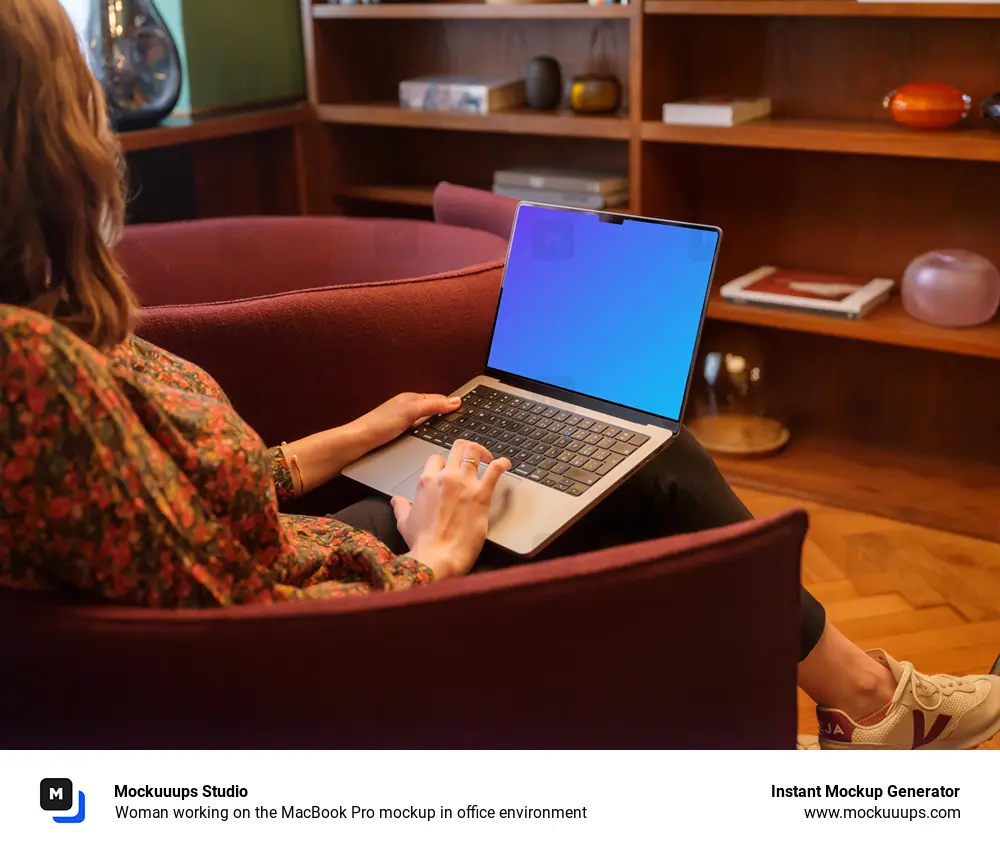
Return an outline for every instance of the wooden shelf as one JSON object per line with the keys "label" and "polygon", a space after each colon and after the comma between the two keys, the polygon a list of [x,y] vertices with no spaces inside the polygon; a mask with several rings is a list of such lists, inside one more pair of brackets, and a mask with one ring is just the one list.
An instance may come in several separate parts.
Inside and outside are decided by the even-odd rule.
{"label": "wooden shelf", "polygon": [[1000,162],[1000,130],[985,129],[924,131],[900,127],[888,122],[869,122],[829,120],[764,119],[731,127],[696,126],[668,124],[658,121],[644,121],[642,127],[642,139],[649,141],[771,149],[993,162]]}
{"label": "wooden shelf", "polygon": [[1000,542],[1000,525],[995,521],[1000,512],[1000,469],[983,463],[964,463],[953,458],[937,459],[914,454],[892,452],[864,445],[794,434],[792,440],[782,453],[767,458],[743,459],[715,456],[719,465],[730,484],[753,487],[796,498],[811,500]]}
{"label": "wooden shelf", "polygon": [[566,3],[493,4],[485,3],[411,3],[359,4],[344,5],[334,4],[313,5],[312,10],[314,19],[590,19],[629,18],[632,13],[632,6],[619,4],[591,6],[584,2]]}
{"label": "wooden shelf", "polygon": [[[360,184],[343,188],[336,192],[337,196],[342,198],[417,207],[431,207],[433,203],[434,186],[406,185],[370,185]],[[608,207],[609,212],[629,214],[628,207]]]}
{"label": "wooden shelf", "polygon": [[122,132],[119,136],[123,150],[128,153],[267,131],[295,125],[306,120],[309,114],[309,108],[302,103],[267,109],[245,110],[229,113],[218,113],[197,117],[169,118],[161,125],[151,129]]}
{"label": "wooden shelf", "polygon": [[865,3],[848,0],[646,0],[644,12],[651,15],[675,15],[837,17],[991,19],[1000,18],[1000,5],[981,3]]}
{"label": "wooden shelf", "polygon": [[372,104],[326,104],[316,107],[319,119],[327,123],[418,128],[515,134],[627,140],[631,134],[628,116],[618,115],[596,117],[575,115],[563,112],[547,112],[524,109],[507,110],[488,115],[481,115],[405,109],[394,103],[376,103]]}
{"label": "wooden shelf", "polygon": [[905,313],[899,299],[895,297],[865,318],[854,320],[836,318],[789,310],[731,304],[717,294],[713,294],[709,304],[707,317],[721,321],[799,331],[808,333],[973,356],[990,359],[1000,359],[1000,322],[995,321],[979,327],[960,329],[937,327],[918,322]]}

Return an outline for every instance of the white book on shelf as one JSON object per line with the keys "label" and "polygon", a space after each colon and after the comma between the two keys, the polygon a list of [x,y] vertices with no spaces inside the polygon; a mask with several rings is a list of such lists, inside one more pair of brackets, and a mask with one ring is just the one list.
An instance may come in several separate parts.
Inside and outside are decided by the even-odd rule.
{"label": "white book on shelf", "polygon": [[713,126],[732,126],[765,117],[771,113],[771,102],[769,98],[741,99],[706,97],[663,104],[663,122],[669,124]]}

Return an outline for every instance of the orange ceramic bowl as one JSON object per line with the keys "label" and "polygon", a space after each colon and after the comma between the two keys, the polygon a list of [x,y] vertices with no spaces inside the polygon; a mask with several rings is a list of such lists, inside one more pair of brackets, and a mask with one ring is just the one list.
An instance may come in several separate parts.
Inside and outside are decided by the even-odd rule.
{"label": "orange ceramic bowl", "polygon": [[971,107],[971,98],[953,86],[941,83],[912,83],[903,86],[889,93],[883,101],[883,106],[889,110],[894,120],[901,124],[922,129],[937,129],[951,126],[966,117]]}

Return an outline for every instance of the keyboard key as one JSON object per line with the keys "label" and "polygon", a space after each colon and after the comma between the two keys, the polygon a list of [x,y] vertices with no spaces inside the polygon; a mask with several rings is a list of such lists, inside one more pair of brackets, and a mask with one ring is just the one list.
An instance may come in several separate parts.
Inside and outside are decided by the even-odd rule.
{"label": "keyboard key", "polygon": [[574,483],[566,492],[572,496],[579,496],[584,494],[589,488],[579,483]]}
{"label": "keyboard key", "polygon": [[582,449],[578,453],[585,457],[589,457],[597,451],[596,446],[590,445],[584,445]]}
{"label": "keyboard key", "polygon": [[523,422],[528,415],[524,410],[520,410],[513,414],[511,418],[519,423]]}
{"label": "keyboard key", "polygon": [[583,441],[584,443],[592,446],[597,444],[601,438],[598,435],[591,432],[586,437]]}
{"label": "keyboard key", "polygon": [[566,477],[571,479],[576,482],[590,486],[598,482],[600,479],[599,475],[582,469],[572,468],[565,472]]}
{"label": "keyboard key", "polygon": [[566,425],[565,422],[559,432],[561,436],[571,437],[577,430],[574,426]]}
{"label": "keyboard key", "polygon": [[540,438],[540,442],[551,445],[553,445],[560,439],[558,435],[554,433],[550,432],[546,432],[544,436]]}
{"label": "keyboard key", "polygon": [[554,488],[566,490],[568,487],[564,482],[566,481],[561,476],[550,473],[543,479],[542,483],[546,485]]}
{"label": "keyboard key", "polygon": [[523,441],[525,437],[518,435],[512,435],[507,441],[512,445],[519,447]]}
{"label": "keyboard key", "polygon": [[531,456],[531,452],[523,449],[517,453],[512,460],[516,462],[526,462]]}
{"label": "keyboard key", "polygon": [[593,454],[593,458],[597,460],[603,461],[607,459],[611,454],[608,450],[600,448],[596,448]]}
{"label": "keyboard key", "polygon": [[597,470],[601,467],[602,463],[598,461],[591,458],[584,464],[583,469],[592,472]]}
{"label": "keyboard key", "polygon": [[534,450],[539,444],[536,440],[529,438],[525,438],[522,444],[522,448]]}
{"label": "keyboard key", "polygon": [[515,466],[513,470],[514,474],[524,477],[528,477],[536,469],[529,464],[523,462]]}
{"label": "keyboard key", "polygon": [[595,424],[594,420],[588,418],[584,418],[579,423],[579,427],[584,430],[588,430],[592,428]]}
{"label": "keyboard key", "polygon": [[629,441],[629,442],[636,447],[640,447],[646,443],[649,439],[648,435],[638,434],[634,434]]}
{"label": "keyboard key", "polygon": [[589,430],[595,434],[599,434],[603,433],[607,426],[602,423],[595,423]]}
{"label": "keyboard key", "polygon": [[556,464],[556,460],[551,458],[545,458],[536,465],[543,470],[551,470]]}
{"label": "keyboard key", "polygon": [[565,422],[569,418],[570,414],[565,411],[560,411],[553,415],[553,420],[560,423]]}
{"label": "keyboard key", "polygon": [[566,450],[564,450],[558,457],[559,462],[568,463],[575,457],[575,454]]}
{"label": "keyboard key", "polygon": [[559,433],[564,427],[562,423],[557,421],[553,421],[548,427],[548,430],[553,433]]}
{"label": "keyboard key", "polygon": [[604,431],[603,434],[605,437],[612,438],[618,434],[620,429],[613,426],[607,426]]}
{"label": "keyboard key", "polygon": [[526,412],[532,410],[535,404],[534,402],[526,400],[520,402],[520,406],[521,410]]}
{"label": "keyboard key", "polygon": [[538,482],[542,482],[547,473],[541,469],[534,469],[528,476],[529,479]]}
{"label": "keyboard key", "polygon": [[605,437],[600,440],[598,444],[599,448],[606,449],[610,449],[614,446],[616,441],[609,437]]}
{"label": "keyboard key", "polygon": [[580,455],[575,455],[569,462],[571,466],[576,467],[582,467],[587,461],[587,459]]}
{"label": "keyboard key", "polygon": [[572,441],[566,448],[570,451],[577,453],[584,447],[584,444],[577,440]]}
{"label": "keyboard key", "polygon": [[616,439],[622,442],[628,442],[635,434],[632,432],[626,430],[622,430],[616,435]]}
{"label": "keyboard key", "polygon": [[540,441],[546,441],[546,436],[550,433],[542,428],[536,427],[532,431],[530,436],[534,439]]}
{"label": "keyboard key", "polygon": [[560,412],[558,409],[550,406],[551,407],[546,407],[542,415],[547,418],[551,418]]}
{"label": "keyboard key", "polygon": [[526,416],[524,420],[527,424],[535,426],[539,421],[540,417],[534,414],[529,414],[531,415]]}
{"label": "keyboard key", "polygon": [[460,418],[461,414],[457,412],[452,413],[447,415],[443,417],[445,422],[453,422]]}
{"label": "keyboard key", "polygon": [[542,404],[536,404],[531,407],[531,414],[540,414],[546,410],[546,406]]}
{"label": "keyboard key", "polygon": [[542,455],[532,452],[529,457],[527,461],[530,465],[536,466],[540,463],[545,459]]}
{"label": "keyboard key", "polygon": [[574,440],[581,441],[586,439],[588,435],[588,432],[582,429],[577,429],[572,435]]}
{"label": "keyboard key", "polygon": [[627,442],[616,441],[616,442],[612,449],[613,451],[626,456],[630,455],[635,451],[636,447]]}
{"label": "keyboard key", "polygon": [[561,475],[567,471],[570,468],[568,464],[564,463],[557,463],[551,468],[550,472],[556,475]]}
{"label": "keyboard key", "polygon": [[579,415],[572,415],[565,421],[569,425],[574,425],[582,427],[580,424],[582,419]]}
{"label": "keyboard key", "polygon": [[622,456],[614,453],[610,453],[608,458],[604,462],[601,468],[596,473],[600,475],[604,475],[620,463],[625,458]]}
{"label": "keyboard key", "polygon": [[559,437],[554,441],[553,445],[558,448],[565,448],[569,446],[570,440],[564,437]]}
{"label": "keyboard key", "polygon": [[555,446],[551,446],[543,453],[546,457],[554,459],[558,457],[562,450]]}

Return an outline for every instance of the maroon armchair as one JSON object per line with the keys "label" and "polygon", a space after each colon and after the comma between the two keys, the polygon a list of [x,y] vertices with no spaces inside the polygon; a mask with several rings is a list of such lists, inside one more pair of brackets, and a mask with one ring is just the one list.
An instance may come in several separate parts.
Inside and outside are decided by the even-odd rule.
{"label": "maroon armchair", "polygon": [[[796,735],[796,672],[799,559],[806,523],[803,513],[792,513],[775,519],[473,576],[424,588],[337,601],[197,611],[154,611],[56,600],[24,594],[0,594],[0,677],[6,692],[0,707],[0,748],[344,747],[753,748],[794,747]],[[137,281],[155,306],[144,311],[140,333],[215,372],[236,406],[270,443],[343,422],[401,389],[449,391],[480,370],[484,360],[500,277],[500,263],[385,282],[346,283],[290,292],[284,270],[300,260],[264,264],[237,252],[225,268],[234,280],[255,278],[256,297],[215,301],[165,307],[178,283],[172,276]]]}

